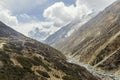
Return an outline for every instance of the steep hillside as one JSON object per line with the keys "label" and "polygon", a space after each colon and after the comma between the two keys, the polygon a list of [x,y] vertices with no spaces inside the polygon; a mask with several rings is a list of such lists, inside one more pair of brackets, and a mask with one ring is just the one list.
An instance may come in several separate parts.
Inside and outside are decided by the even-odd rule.
{"label": "steep hillside", "polygon": [[12,37],[13,36],[20,39],[24,39],[25,37],[25,36],[10,28],[0,21],[0,37]]}
{"label": "steep hillside", "polygon": [[[68,32],[73,29],[70,29],[78,22],[73,23],[75,22],[71,22],[69,23],[68,24],[64,26],[53,34],[47,38],[44,42],[50,45],[52,45],[56,42],[60,40],[61,40],[66,37]],[[72,30],[71,33],[73,32]]]}
{"label": "steep hillside", "polygon": [[56,50],[57,49],[52,48],[47,45],[41,43],[26,37],[15,31],[10,28],[1,22],[0,23],[0,80],[102,80],[89,72],[83,67],[70,63],[67,62],[65,56],[61,54],[62,53]]}
{"label": "steep hillside", "polygon": [[94,13],[92,13],[87,16],[83,17],[83,19],[81,20],[75,19],[77,20],[73,20],[69,23],[64,26],[53,34],[48,37],[48,38],[43,42],[52,46],[60,41],[63,41],[73,33],[75,32],[84,24],[96,14]]}
{"label": "steep hillside", "polygon": [[54,47],[61,51],[67,55],[71,56],[81,62],[86,63],[84,64],[89,64],[93,66],[98,69],[108,72],[111,72],[111,74],[119,75],[120,73],[120,68],[119,64],[120,58],[120,0],[117,1],[108,7],[102,12],[98,14],[95,18],[92,19],[87,23],[80,28],[79,29],[78,31],[74,33],[68,38],[64,41],[58,42]]}

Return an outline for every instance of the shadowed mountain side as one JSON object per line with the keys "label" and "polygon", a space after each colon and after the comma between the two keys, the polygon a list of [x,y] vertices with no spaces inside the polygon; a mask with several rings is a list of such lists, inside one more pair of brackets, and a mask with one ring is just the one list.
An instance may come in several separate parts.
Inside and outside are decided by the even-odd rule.
{"label": "shadowed mountain side", "polygon": [[79,66],[75,64],[69,63],[66,61],[66,57],[60,52],[53,48],[47,45],[41,43],[37,41],[26,37],[12,29],[7,26],[1,22],[0,23],[0,80],[102,80],[89,72],[86,68]]}

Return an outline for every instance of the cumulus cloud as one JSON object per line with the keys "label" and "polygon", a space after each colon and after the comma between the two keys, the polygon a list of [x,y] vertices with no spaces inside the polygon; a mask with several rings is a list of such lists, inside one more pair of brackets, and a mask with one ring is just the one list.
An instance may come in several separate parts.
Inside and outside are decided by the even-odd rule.
{"label": "cumulus cloud", "polygon": [[[67,23],[77,18],[80,19],[84,16],[85,16],[91,13],[91,10],[87,8],[87,6],[81,3],[80,2],[79,0],[77,0],[76,5],[70,5],[68,6],[66,5],[62,2],[57,2],[51,6],[46,9],[45,10],[43,16],[47,19],[54,22],[55,26],[62,26]],[[77,2],[79,1],[79,3]]]}
{"label": "cumulus cloud", "polygon": [[18,13],[23,12],[28,10],[33,9],[39,5],[40,5],[46,2],[48,0],[0,0],[0,5],[8,9],[14,13]]}
{"label": "cumulus cloud", "polygon": [[[76,19],[78,20],[82,19],[82,18],[87,16],[89,14],[93,12],[91,10],[87,8],[87,6],[83,4],[79,1],[77,0],[75,4],[69,5],[68,6],[66,5],[62,2],[57,2],[51,6],[44,10],[43,16],[44,16],[47,22],[43,22],[35,23],[28,25],[30,24],[28,24],[24,26],[29,26],[29,27],[31,26],[31,30],[27,33],[30,33],[27,35],[33,38],[41,41],[46,39],[49,36],[59,29],[62,28],[60,27]],[[35,27],[32,28],[32,26],[33,26]]]}
{"label": "cumulus cloud", "polygon": [[14,27],[12,26],[17,26],[18,25],[18,21],[16,16],[13,16],[9,10],[4,8],[1,6],[0,7],[0,12],[1,10],[0,15],[0,21],[1,21],[8,25]]}
{"label": "cumulus cloud", "polygon": [[[19,17],[12,15],[12,12],[11,11],[7,9],[2,6],[0,6],[0,12],[1,10],[0,15],[0,21],[1,21],[12,28],[18,31],[19,32],[23,33],[24,35],[28,36],[28,32],[35,26],[37,25],[38,27],[38,25],[41,26],[41,23],[40,22],[36,22],[35,19],[35,17],[32,17],[26,14],[23,14],[19,15]],[[22,22],[20,20],[21,17]],[[21,23],[23,22],[27,22],[25,23]],[[30,23],[27,23],[28,21]]]}
{"label": "cumulus cloud", "polygon": [[82,18],[87,16],[88,14],[92,13],[92,9],[96,9],[94,10],[99,11],[106,7],[110,4],[116,0],[76,0],[76,3],[74,3],[71,5],[66,5],[66,3],[60,2],[56,2],[52,5],[48,7],[48,8],[44,10],[43,15],[45,17],[45,21],[40,21],[38,17],[37,19],[34,14],[33,16],[27,14],[26,12],[29,12],[29,10],[34,10],[34,8],[40,8],[37,6],[41,5],[47,1],[49,0],[0,0],[0,21],[2,21],[13,28],[22,33],[28,36],[28,33],[32,30],[39,28],[40,32],[41,33],[46,35],[47,34],[47,36],[45,36],[45,38],[56,31],[62,27],[60,26],[62,26],[66,24],[75,19],[82,19]]}

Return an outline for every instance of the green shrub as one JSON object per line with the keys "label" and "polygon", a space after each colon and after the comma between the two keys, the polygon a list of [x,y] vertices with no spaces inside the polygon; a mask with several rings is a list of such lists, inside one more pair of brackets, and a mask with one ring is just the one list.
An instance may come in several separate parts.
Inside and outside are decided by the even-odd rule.
{"label": "green shrub", "polygon": [[77,80],[79,79],[69,76],[63,76],[62,79],[65,80]]}
{"label": "green shrub", "polygon": [[26,57],[24,57],[18,56],[17,59],[19,63],[23,66],[23,68],[30,70],[31,70],[32,65],[31,61],[32,60]]}
{"label": "green shrub", "polygon": [[48,66],[49,65],[44,64],[41,58],[35,57],[34,56],[34,60],[37,61],[35,62],[42,66],[48,71],[52,71],[51,70]]}
{"label": "green shrub", "polygon": [[48,71],[52,71],[51,70],[48,66],[49,65],[45,65],[44,63],[43,67]]}
{"label": "green shrub", "polygon": [[4,46],[4,50],[9,52],[20,53],[22,52],[23,48],[24,47],[20,44],[16,44],[10,43],[9,44],[5,44]]}
{"label": "green shrub", "polygon": [[4,51],[0,51],[0,59],[4,64],[5,65],[11,64],[12,62],[10,59],[10,57],[8,53],[7,55]]}
{"label": "green shrub", "polygon": [[58,75],[54,74],[53,75],[54,77],[59,78],[60,78]]}
{"label": "green shrub", "polygon": [[[8,65],[2,68],[0,68],[0,80],[39,80],[37,78],[37,75],[36,77],[34,73],[31,73],[24,69],[18,66]],[[28,79],[26,79],[26,78],[27,78]]]}
{"label": "green shrub", "polygon": [[23,76],[24,76],[24,72],[23,69],[17,66],[12,66],[8,65],[10,66],[5,66],[5,67],[0,69],[0,80],[22,80]]}
{"label": "green shrub", "polygon": [[37,70],[38,73],[44,77],[49,78],[50,78],[49,74],[46,72],[42,72],[44,71]]}
{"label": "green shrub", "polygon": [[42,77],[41,76],[40,80],[48,80],[46,78]]}

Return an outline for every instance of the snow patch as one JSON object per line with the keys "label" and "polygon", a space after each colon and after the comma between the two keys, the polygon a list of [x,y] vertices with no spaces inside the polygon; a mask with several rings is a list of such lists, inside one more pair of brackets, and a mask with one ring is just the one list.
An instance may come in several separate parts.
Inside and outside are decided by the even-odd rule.
{"label": "snow patch", "polygon": [[66,34],[68,35],[65,35],[65,38],[70,36],[75,30],[73,29],[71,30]]}

